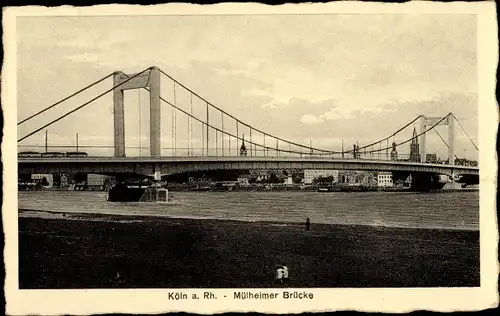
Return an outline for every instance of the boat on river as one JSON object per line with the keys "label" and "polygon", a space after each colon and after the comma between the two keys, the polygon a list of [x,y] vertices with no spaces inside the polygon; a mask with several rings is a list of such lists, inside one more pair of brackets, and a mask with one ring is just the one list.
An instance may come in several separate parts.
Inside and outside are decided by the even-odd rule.
{"label": "boat on river", "polygon": [[332,187],[320,187],[316,190],[319,192],[331,192],[333,191]]}

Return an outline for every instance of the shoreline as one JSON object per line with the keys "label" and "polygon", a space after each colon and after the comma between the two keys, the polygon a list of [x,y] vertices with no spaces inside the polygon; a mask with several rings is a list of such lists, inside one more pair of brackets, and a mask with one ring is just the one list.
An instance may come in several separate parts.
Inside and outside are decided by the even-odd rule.
{"label": "shoreline", "polygon": [[[226,218],[186,216],[184,217],[163,215],[165,216],[146,214],[142,215],[136,214],[118,214],[91,212],[67,212],[55,210],[45,210],[23,209],[18,209],[18,218],[25,218],[55,219],[68,220],[103,220],[107,219],[114,222],[127,221],[160,221],[164,220],[191,221],[223,222],[232,223],[243,223],[267,225],[290,226],[305,227],[305,219],[303,222],[293,221],[261,220],[250,220]],[[312,224],[318,227],[334,227],[371,228],[380,230],[385,229],[416,230],[428,230],[447,231],[454,232],[458,231],[469,232],[479,232],[479,228],[475,229],[471,228],[457,227],[412,227],[399,225],[365,224],[335,223],[313,223]],[[30,212],[41,213],[48,213],[52,215],[59,215],[59,217],[46,218],[32,214]]]}
{"label": "shoreline", "polygon": [[[325,192],[317,191],[321,188],[327,187],[323,186],[311,187],[302,189],[298,187],[293,187],[279,186],[269,189],[257,187],[243,187],[228,189],[218,189],[202,190],[190,188],[179,187],[173,186],[175,187],[165,187],[171,192],[191,192],[195,193],[226,192],[284,192],[282,191],[291,192],[329,193],[368,193],[366,192],[375,193],[403,193],[426,194],[444,193],[453,192],[478,192],[480,187],[450,188],[445,188],[438,190],[426,192],[416,191],[408,189],[391,188],[387,189],[381,188],[376,188],[362,189],[355,186],[336,189],[331,191]],[[19,190],[23,192],[39,191],[58,192],[64,192],[68,191],[73,192],[108,192],[105,190],[94,189],[74,190],[69,190],[65,188],[57,188],[44,188],[37,190]]]}

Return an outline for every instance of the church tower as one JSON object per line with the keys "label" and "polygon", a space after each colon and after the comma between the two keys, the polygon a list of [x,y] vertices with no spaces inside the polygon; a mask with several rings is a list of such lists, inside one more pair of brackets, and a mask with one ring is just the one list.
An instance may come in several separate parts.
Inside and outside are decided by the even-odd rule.
{"label": "church tower", "polygon": [[244,135],[243,133],[242,144],[240,148],[240,156],[247,156],[247,150],[245,144]]}
{"label": "church tower", "polygon": [[397,147],[396,143],[394,141],[392,144],[391,156],[391,160],[396,161],[398,160],[398,155],[396,147]]}
{"label": "church tower", "polygon": [[410,145],[410,154],[409,161],[416,162],[420,162],[420,155],[418,138],[417,135],[415,127],[413,133],[413,138]]}

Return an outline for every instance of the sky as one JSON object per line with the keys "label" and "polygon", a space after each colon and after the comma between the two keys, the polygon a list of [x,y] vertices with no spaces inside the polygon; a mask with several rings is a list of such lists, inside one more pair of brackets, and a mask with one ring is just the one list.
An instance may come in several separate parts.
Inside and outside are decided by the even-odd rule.
{"label": "sky", "polygon": [[[474,15],[450,15],[359,14],[355,15],[290,15],[75,17],[24,17],[17,20],[18,119],[21,120],[114,71],[137,72],[151,66],[158,67],[214,104],[243,121],[270,134],[318,148],[340,150],[342,142],[350,149],[354,143],[365,144],[387,136],[421,114],[441,117],[452,111],[473,141],[478,144],[477,50],[476,19]],[[75,144],[75,133],[79,133],[79,144],[108,145],[113,144],[112,95],[108,95],[48,128],[49,144]],[[148,92],[126,91],[125,95],[126,145],[148,145]],[[111,87],[113,81],[109,79],[97,87],[18,128],[19,138]],[[478,153],[460,127],[456,126],[456,156],[477,159]],[[162,147],[171,146],[170,109],[162,110]],[[427,150],[446,158],[447,150],[437,134],[427,137]],[[172,101],[173,83],[162,77],[162,96]],[[189,94],[178,88],[175,100],[186,110],[189,106]],[[44,144],[43,131],[23,141],[23,145]],[[412,126],[396,139],[401,142],[412,135]],[[182,130],[188,123],[178,113],[177,127]],[[447,140],[447,130],[445,126],[439,128],[440,136]],[[195,108],[203,112],[202,103],[195,100]],[[178,133],[179,139],[188,131],[187,127]],[[201,131],[194,128],[193,135],[200,135]]]}

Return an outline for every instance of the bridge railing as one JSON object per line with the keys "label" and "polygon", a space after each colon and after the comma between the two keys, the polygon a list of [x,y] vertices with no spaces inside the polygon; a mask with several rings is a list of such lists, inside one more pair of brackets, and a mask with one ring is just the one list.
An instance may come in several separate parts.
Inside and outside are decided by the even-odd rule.
{"label": "bridge railing", "polygon": [[[31,146],[18,146],[18,157],[32,158],[38,156],[49,159],[51,155],[43,154],[47,152],[56,154],[59,153],[85,153],[88,158],[114,157],[114,147],[111,145],[82,145],[78,146],[72,145],[60,145],[52,146],[35,145]],[[306,152],[301,153],[271,150],[257,149],[247,153],[246,158],[258,157],[263,158],[267,157],[292,158],[325,159],[365,160],[380,161],[395,161],[384,154],[376,155],[375,154],[359,155],[355,158],[353,154],[322,154]],[[219,148],[182,148],[170,148],[166,147],[162,149],[162,157],[242,157],[234,151],[226,150],[223,151]],[[149,147],[127,146],[126,157],[150,157]],[[398,154],[396,161],[408,161],[413,162],[409,154]],[[478,165],[465,160],[457,160],[454,165],[470,166],[474,167]],[[449,163],[442,161],[430,161],[426,163],[445,164]],[[58,155],[52,155],[52,157],[58,157]]]}
{"label": "bridge railing", "polygon": [[[48,146],[42,145],[23,145],[18,147],[18,153],[28,152],[32,153],[57,152],[63,153],[70,152],[82,152],[94,157],[110,157],[114,156],[114,145],[52,145]],[[354,159],[353,154],[347,153],[343,155],[340,153],[317,153],[317,152],[267,148],[248,148],[246,155],[248,157],[312,157],[324,158],[329,157],[349,159]],[[240,152],[230,148],[223,149],[219,147],[213,148],[179,147],[173,148],[167,147],[163,147],[161,151],[161,155],[167,157],[205,156],[210,157],[230,157],[241,156]],[[126,157],[146,157],[150,156],[150,151],[148,147],[132,146],[126,146]],[[358,155],[358,159],[383,160],[389,160],[385,155],[379,154],[373,154],[371,155]],[[401,155],[403,160],[408,155]]]}

